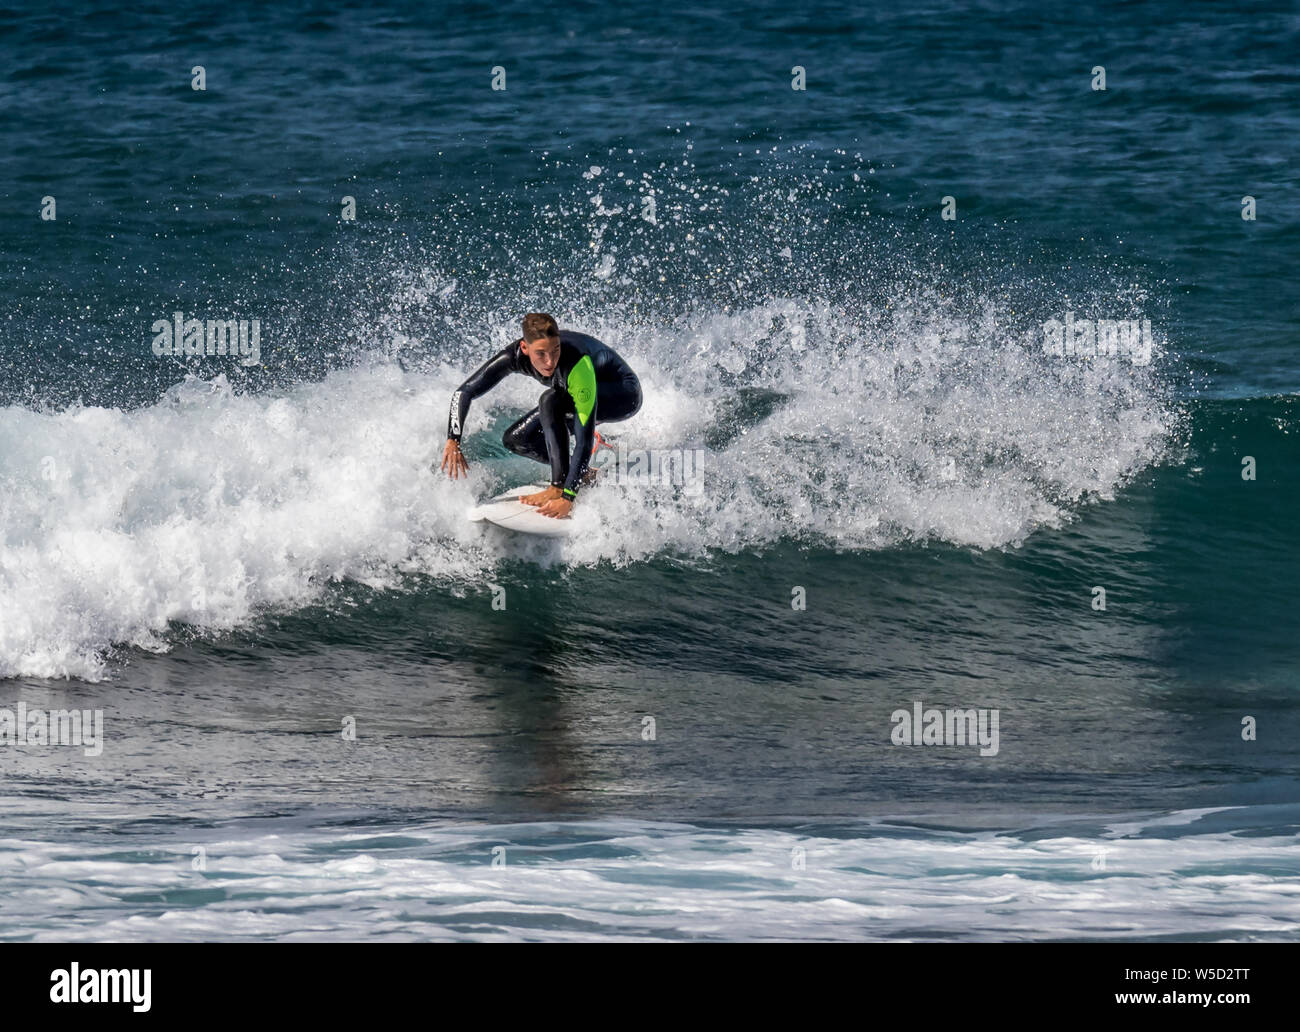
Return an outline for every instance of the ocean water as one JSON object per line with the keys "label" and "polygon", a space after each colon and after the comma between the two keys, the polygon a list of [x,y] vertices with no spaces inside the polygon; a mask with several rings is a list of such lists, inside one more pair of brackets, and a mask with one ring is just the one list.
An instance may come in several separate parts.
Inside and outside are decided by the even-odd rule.
{"label": "ocean water", "polygon": [[[0,939],[1294,939],[1300,937],[1300,533],[1300,279],[1300,13],[1290,4],[1240,4],[1217,12],[1171,4],[745,7],[350,4],[0,8]],[[606,435],[623,449],[693,457],[687,482],[605,482],[582,498],[569,540],[531,541],[466,522],[477,499],[537,475],[500,437],[537,396],[521,377],[474,403],[465,437],[468,481],[437,474],[451,392],[533,309],[605,339],[633,364],[646,390],[642,412]],[[182,318],[258,320],[258,359],[155,354],[155,324]],[[1150,354],[1052,355],[1043,326],[1068,319],[1148,322]],[[4,740],[5,713],[98,712],[103,736],[93,747]],[[981,712],[985,744],[895,744],[916,708]]]}

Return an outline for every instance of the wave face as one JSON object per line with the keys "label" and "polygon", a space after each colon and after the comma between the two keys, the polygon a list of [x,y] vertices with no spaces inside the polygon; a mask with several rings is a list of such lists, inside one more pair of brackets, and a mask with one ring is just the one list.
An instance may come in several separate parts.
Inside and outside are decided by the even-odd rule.
{"label": "wave face", "polygon": [[[620,348],[641,374],[647,402],[632,422],[606,430],[627,452],[690,450],[691,460],[653,482],[629,479],[588,493],[577,513],[577,537],[543,559],[578,565],[757,551],[791,539],[830,550],[868,550],[931,541],[983,548],[1017,545],[1040,528],[1061,526],[1088,499],[1106,499],[1165,455],[1179,420],[1151,372],[1119,363],[1054,363],[988,322],[971,322],[917,303],[875,316],[787,299],[740,311],[682,316],[656,329],[605,320],[581,324]],[[502,559],[530,551],[530,544],[466,525],[465,510],[492,488],[536,477],[540,468],[503,453],[500,426],[534,403],[535,385],[519,376],[474,406],[466,433],[474,471],[468,482],[453,483],[429,470],[441,454],[447,402],[464,369],[410,370],[388,360],[357,365],[281,391],[238,394],[225,379],[186,379],[153,405],[126,410],[86,406],[40,412],[12,406],[0,412],[0,535],[0,675],[100,677],[105,650],[117,644],[164,649],[173,624],[217,632],[244,624],[269,607],[296,607],[318,600],[324,586],[342,579],[395,588],[412,573],[479,584]]]}

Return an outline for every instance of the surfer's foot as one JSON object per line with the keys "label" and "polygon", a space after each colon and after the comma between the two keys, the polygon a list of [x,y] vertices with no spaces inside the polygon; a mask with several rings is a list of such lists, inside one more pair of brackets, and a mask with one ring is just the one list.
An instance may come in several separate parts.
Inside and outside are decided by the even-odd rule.
{"label": "surfer's foot", "polygon": [[558,486],[552,485],[540,492],[521,496],[519,500],[525,504],[532,505],[541,505],[548,501],[562,497],[562,489]]}

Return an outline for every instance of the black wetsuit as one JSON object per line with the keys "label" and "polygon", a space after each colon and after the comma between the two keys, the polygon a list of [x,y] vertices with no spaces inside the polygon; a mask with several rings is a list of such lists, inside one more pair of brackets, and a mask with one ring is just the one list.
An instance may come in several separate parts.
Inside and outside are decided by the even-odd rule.
{"label": "black wetsuit", "polygon": [[[542,377],[521,349],[522,339],[504,348],[476,370],[451,397],[447,437],[459,442],[471,401],[498,384],[508,373],[528,374],[549,388],[541,395],[538,406],[506,430],[502,441],[510,451],[551,466],[551,485],[562,486],[564,496],[573,499],[591,457],[595,424],[626,419],[639,410],[643,398],[636,374],[614,350],[593,337],[574,331],[560,330],[560,357],[552,376]],[[574,462],[569,459],[569,433],[574,437]]]}

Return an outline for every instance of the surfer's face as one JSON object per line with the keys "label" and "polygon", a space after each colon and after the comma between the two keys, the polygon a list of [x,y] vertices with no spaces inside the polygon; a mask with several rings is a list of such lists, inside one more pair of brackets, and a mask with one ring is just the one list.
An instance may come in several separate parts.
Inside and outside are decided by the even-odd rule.
{"label": "surfer's face", "polygon": [[558,338],[542,338],[531,342],[524,341],[522,348],[524,352],[529,358],[535,370],[542,376],[546,377],[552,375],[558,363],[560,355],[560,342]]}

